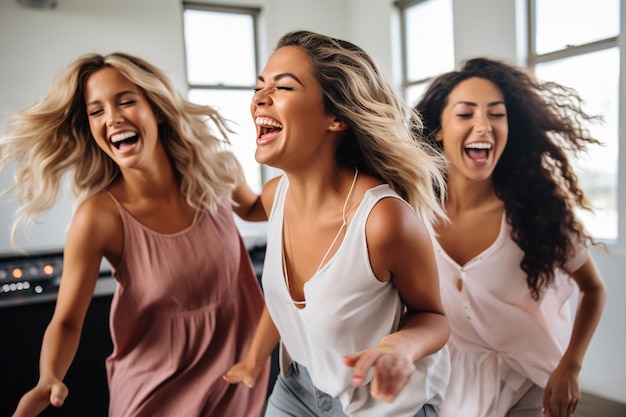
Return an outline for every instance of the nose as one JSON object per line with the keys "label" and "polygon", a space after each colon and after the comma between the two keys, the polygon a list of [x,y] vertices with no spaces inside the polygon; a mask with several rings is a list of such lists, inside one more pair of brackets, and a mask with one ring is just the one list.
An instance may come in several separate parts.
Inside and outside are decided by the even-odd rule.
{"label": "nose", "polygon": [[271,96],[269,93],[269,89],[265,88],[263,88],[257,91],[256,91],[253,97],[252,104],[257,106],[261,106],[266,105],[271,103]]}
{"label": "nose", "polygon": [[123,117],[120,112],[116,109],[110,109],[108,113],[107,126],[111,127],[115,126],[119,124],[123,121]]}
{"label": "nose", "polygon": [[474,127],[474,131],[478,134],[480,134],[491,133],[493,129],[491,123],[490,123],[488,118],[484,117],[481,117],[477,122]]}
{"label": "nose", "polygon": [[490,124],[484,124],[482,125],[478,125],[474,128],[475,132],[479,134],[490,133],[492,132],[492,128]]}

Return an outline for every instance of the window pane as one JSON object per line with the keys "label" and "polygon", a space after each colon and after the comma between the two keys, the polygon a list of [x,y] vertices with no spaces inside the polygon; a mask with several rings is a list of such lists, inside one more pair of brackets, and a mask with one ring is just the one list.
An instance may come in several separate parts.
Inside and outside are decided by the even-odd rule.
{"label": "window pane", "polygon": [[424,79],[451,70],[454,66],[454,54],[452,0],[428,0],[406,9],[406,13],[407,77],[410,81]]}
{"label": "window pane", "polygon": [[254,28],[254,23],[252,15],[215,12],[203,10],[185,9],[183,16],[188,78],[189,84],[239,86],[254,86],[256,79]]}
{"label": "window pane", "polygon": [[585,101],[585,108],[590,114],[603,115],[604,124],[591,124],[589,128],[593,135],[603,141],[603,146],[594,146],[589,149],[588,155],[574,161],[578,171],[580,184],[595,210],[595,215],[583,210],[579,213],[587,228],[593,236],[606,239],[617,239],[617,191],[618,147],[618,101],[620,68],[619,63],[619,48],[613,48],[537,65],[535,69],[538,78],[545,81],[552,80],[576,89]]}
{"label": "window pane", "polygon": [[413,108],[421,98],[423,94],[428,86],[428,82],[421,83],[412,85],[406,89],[406,100]]}
{"label": "window pane", "polygon": [[229,125],[236,133],[228,135],[235,154],[243,166],[247,182],[255,192],[260,193],[262,188],[261,168],[254,158],[256,147],[256,130],[249,110],[253,92],[240,90],[205,90],[191,89],[189,93],[189,99],[196,103],[209,105],[217,109],[224,117],[230,121]]}
{"label": "window pane", "polygon": [[569,45],[579,45],[619,35],[620,31],[620,5],[618,0],[534,0],[536,7],[536,39],[536,53],[542,54],[565,48]]}

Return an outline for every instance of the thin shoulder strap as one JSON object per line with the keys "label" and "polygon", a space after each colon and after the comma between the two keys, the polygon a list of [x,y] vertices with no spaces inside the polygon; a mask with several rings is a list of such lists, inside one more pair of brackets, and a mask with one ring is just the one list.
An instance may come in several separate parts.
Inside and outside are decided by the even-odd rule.
{"label": "thin shoulder strap", "polygon": [[110,197],[116,205],[120,211],[120,212],[124,212],[126,211],[122,204],[119,201],[109,189],[105,189],[105,191]]}

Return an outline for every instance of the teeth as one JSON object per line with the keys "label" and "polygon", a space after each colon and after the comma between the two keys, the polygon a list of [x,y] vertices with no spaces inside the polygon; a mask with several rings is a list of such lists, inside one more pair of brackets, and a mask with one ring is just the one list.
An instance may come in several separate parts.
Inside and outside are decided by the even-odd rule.
{"label": "teeth", "polygon": [[270,118],[264,117],[257,117],[255,120],[255,124],[261,126],[265,126],[277,128],[283,129],[283,125],[276,121]]}
{"label": "teeth", "polygon": [[136,132],[127,131],[112,136],[111,138],[111,142],[115,143],[120,142],[131,137],[136,136]]}
{"label": "teeth", "polygon": [[476,143],[471,143],[466,145],[465,148],[476,149],[491,149],[492,147],[492,143],[478,142]]}

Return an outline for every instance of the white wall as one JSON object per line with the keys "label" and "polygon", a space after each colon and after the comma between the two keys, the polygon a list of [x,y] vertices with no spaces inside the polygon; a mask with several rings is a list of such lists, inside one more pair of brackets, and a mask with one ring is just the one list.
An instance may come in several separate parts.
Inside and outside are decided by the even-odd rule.
{"label": "white wall", "polygon": [[[167,71],[182,91],[185,87],[181,0],[57,0],[58,8],[50,10],[24,9],[14,0],[0,0],[0,115],[20,109],[45,93],[53,76],[62,66],[83,53],[121,51],[141,56]],[[399,66],[397,16],[390,0],[241,0],[242,5],[263,7],[260,26],[263,37],[260,47],[262,63],[266,60],[276,41],[283,33],[295,29],[310,29],[355,42],[371,54],[394,85],[399,86]],[[609,254],[594,250],[595,259],[606,281],[609,297],[602,320],[588,352],[581,374],[581,385],[585,391],[626,403],[626,366],[620,357],[626,350],[626,305],[621,298],[626,295],[626,282],[621,271],[626,270],[626,251],[611,246]],[[520,62],[525,52],[517,39],[523,28],[518,22],[520,9],[514,0],[454,0],[456,61],[472,56],[486,55]],[[44,224],[33,228],[31,249],[61,248],[64,242],[65,228],[71,216],[71,198],[65,198],[42,220]],[[0,253],[13,251],[7,239],[8,229],[15,206],[8,202],[9,196],[0,199]],[[9,168],[0,173],[0,190],[11,184],[11,173]],[[219,0],[214,3],[239,4],[238,0]],[[626,54],[623,54],[622,74],[626,73]],[[626,193],[622,193],[619,200],[622,208],[626,199]],[[626,106],[622,107],[621,119],[626,121]],[[620,174],[621,184],[626,183],[625,172]],[[622,222],[621,234],[626,233],[626,222]],[[622,97],[626,97],[626,85],[622,84]],[[621,37],[622,50],[626,50],[625,39]],[[626,156],[625,151],[621,156],[623,163]]]}
{"label": "white wall", "polygon": [[[10,112],[19,110],[45,94],[53,78],[63,66],[80,55],[93,52],[104,53],[120,51],[138,55],[165,70],[182,92],[186,89],[184,44],[182,25],[182,0],[57,0],[57,7],[53,9],[39,9],[25,8],[13,0],[0,0],[0,119]],[[252,5],[261,7],[260,29],[265,41],[260,44],[260,60],[264,63],[279,37],[287,31],[297,29],[311,29],[339,37],[346,37],[349,29],[346,3],[342,0],[255,0]],[[18,233],[18,243],[28,251],[55,250],[63,246],[67,227],[71,218],[72,197],[66,192],[55,208],[41,218],[41,224],[31,227],[30,242]],[[15,252],[8,238],[14,212],[17,206],[12,201],[13,195],[0,196],[0,254]],[[12,184],[12,172],[7,169],[0,172],[0,190]],[[246,1],[242,2],[218,0],[213,3],[251,5]]]}

